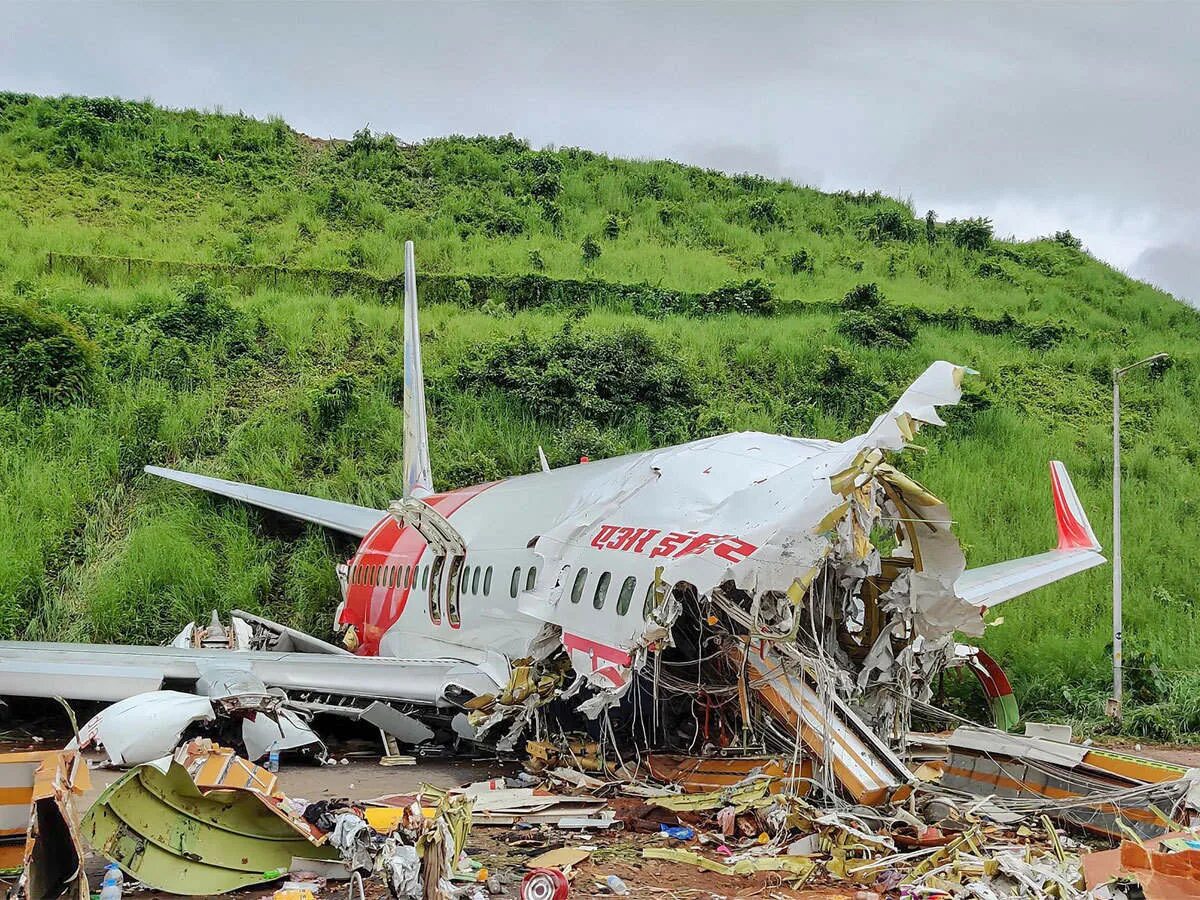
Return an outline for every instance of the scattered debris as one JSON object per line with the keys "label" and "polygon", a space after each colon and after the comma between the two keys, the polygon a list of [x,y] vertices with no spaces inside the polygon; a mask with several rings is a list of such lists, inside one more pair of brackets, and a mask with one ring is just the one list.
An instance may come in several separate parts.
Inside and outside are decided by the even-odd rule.
{"label": "scattered debris", "polygon": [[[82,818],[82,834],[89,844],[142,883],[167,892],[193,895],[223,893],[240,887],[272,881],[289,872],[293,857],[337,858],[326,844],[326,837],[291,809],[285,796],[274,789],[274,774],[255,772],[251,783],[234,786],[223,777],[201,789],[181,762],[169,757],[133,768],[107,788]],[[207,774],[206,762],[194,748],[189,758],[200,774]],[[231,763],[234,758],[223,754],[217,757]]]}
{"label": "scattered debris", "polygon": [[0,753],[0,779],[4,795],[0,808],[0,833],[7,839],[16,838],[16,843],[0,844],[0,869],[21,872],[15,894],[27,900],[50,900],[63,896],[86,900],[89,896],[87,880],[82,865],[84,853],[79,834],[75,797],[86,790],[90,783],[86,766],[78,752],[65,750]]}

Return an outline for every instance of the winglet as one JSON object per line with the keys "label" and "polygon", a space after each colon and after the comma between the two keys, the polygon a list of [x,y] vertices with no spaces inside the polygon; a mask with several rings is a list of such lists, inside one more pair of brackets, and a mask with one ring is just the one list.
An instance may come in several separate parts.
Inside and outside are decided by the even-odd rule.
{"label": "winglet", "polygon": [[405,246],[404,340],[404,372],[403,393],[404,431],[403,452],[405,497],[422,497],[434,493],[430,462],[423,373],[421,360],[415,273],[414,246],[412,241],[406,241]]}
{"label": "winglet", "polygon": [[1062,462],[1053,460],[1050,464],[1051,483],[1058,531],[1058,550],[1093,550],[1097,551],[1101,549],[1067,471]]}

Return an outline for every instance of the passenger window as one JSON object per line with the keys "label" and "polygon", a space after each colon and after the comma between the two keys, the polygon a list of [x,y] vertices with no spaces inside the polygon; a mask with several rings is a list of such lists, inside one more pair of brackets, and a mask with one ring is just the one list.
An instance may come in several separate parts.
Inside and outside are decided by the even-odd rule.
{"label": "passenger window", "polygon": [[579,569],[574,582],[571,595],[571,602],[577,604],[580,602],[588,573],[588,569],[585,567]]}
{"label": "passenger window", "polygon": [[528,571],[525,585],[525,589],[528,591],[532,590],[535,584],[537,571],[535,567],[531,566]]}
{"label": "passenger window", "polygon": [[655,586],[653,578],[647,588],[644,602],[643,611],[643,619],[648,620],[654,608],[655,598]]}
{"label": "passenger window", "polygon": [[372,565],[368,567],[368,577],[367,582],[371,587],[376,585],[378,570],[377,566]]}
{"label": "passenger window", "polygon": [[480,585],[481,568],[477,565],[474,569],[471,581],[471,593],[478,596]]}
{"label": "passenger window", "polygon": [[616,610],[618,615],[622,616],[626,615],[630,606],[632,597],[636,587],[636,577],[630,576],[624,579],[617,603]]}
{"label": "passenger window", "polygon": [[429,576],[429,566],[427,565],[422,569],[421,584],[421,588],[424,589],[428,588]]}
{"label": "passenger window", "polygon": [[411,588],[417,584],[418,565],[414,565],[409,568],[407,584]]}
{"label": "passenger window", "polygon": [[394,588],[396,587],[398,574],[399,576],[402,572],[402,567],[392,566],[388,574],[388,586]]}
{"label": "passenger window", "polygon": [[493,571],[493,566],[488,566],[485,572],[483,582],[483,594],[486,596],[490,595],[491,582]]}
{"label": "passenger window", "polygon": [[521,570],[520,566],[514,568],[511,578],[510,587],[510,597],[514,599],[516,598],[518,594]]}
{"label": "passenger window", "polygon": [[465,592],[469,583],[470,570],[470,566],[464,566],[461,570],[458,587],[460,592]]}
{"label": "passenger window", "polygon": [[598,580],[593,598],[593,605],[594,609],[599,610],[603,608],[611,581],[611,574],[604,571]]}

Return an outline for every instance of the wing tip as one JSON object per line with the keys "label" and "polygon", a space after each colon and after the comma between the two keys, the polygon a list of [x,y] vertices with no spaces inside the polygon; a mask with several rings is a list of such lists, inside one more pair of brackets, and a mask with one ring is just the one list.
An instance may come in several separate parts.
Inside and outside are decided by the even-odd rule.
{"label": "wing tip", "polygon": [[1057,549],[1061,551],[1087,550],[1096,551],[1101,550],[1101,546],[1094,533],[1065,465],[1060,461],[1050,461],[1050,474],[1058,537]]}

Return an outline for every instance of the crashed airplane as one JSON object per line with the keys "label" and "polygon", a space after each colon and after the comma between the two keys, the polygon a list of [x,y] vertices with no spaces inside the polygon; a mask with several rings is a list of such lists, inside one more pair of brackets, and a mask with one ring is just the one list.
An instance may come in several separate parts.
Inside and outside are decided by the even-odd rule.
{"label": "crashed airplane", "polygon": [[[361,543],[338,573],[343,596],[334,620],[343,648],[248,615],[234,633],[203,641],[188,631],[171,648],[0,642],[0,693],[114,701],[177,687],[207,697],[214,709],[277,717],[289,709],[292,747],[317,738],[299,732],[309,712],[335,712],[364,718],[405,743],[417,745],[456,736],[507,750],[526,739],[586,732],[610,749],[806,748],[823,774],[861,802],[899,797],[912,778],[895,752],[904,744],[914,706],[930,699],[935,678],[948,667],[964,664],[979,676],[1001,725],[1016,724],[1004,673],[983,652],[956,642],[955,634],[980,635],[991,607],[1105,561],[1062,463],[1050,463],[1050,491],[1057,522],[1057,546],[1039,555],[968,569],[944,503],[888,462],[926,425],[943,425],[937,409],[957,403],[967,368],[934,362],[865,433],[843,442],[739,432],[616,458],[551,469],[502,481],[435,493],[429,459],[412,245],[406,245],[404,381],[404,497],[379,510],[152,466],[146,472],[350,535]],[[252,755],[272,745],[266,735],[246,736]],[[187,723],[210,715],[186,696]],[[254,629],[271,637],[266,643],[243,639]]]}

